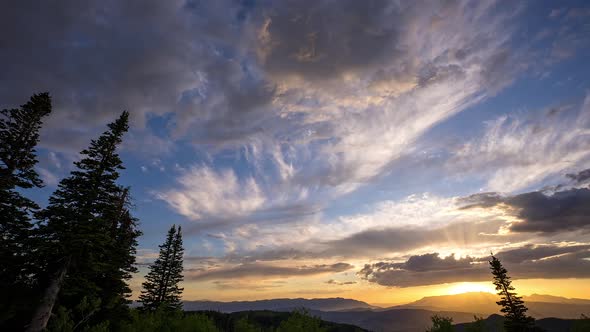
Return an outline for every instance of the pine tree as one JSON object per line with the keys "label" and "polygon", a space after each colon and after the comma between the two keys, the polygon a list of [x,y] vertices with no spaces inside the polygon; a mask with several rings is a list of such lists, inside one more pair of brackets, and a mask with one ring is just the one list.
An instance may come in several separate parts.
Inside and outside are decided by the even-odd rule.
{"label": "pine tree", "polygon": [[168,232],[165,242],[159,246],[160,250],[158,259],[150,266],[150,271],[146,277],[146,281],[142,285],[144,289],[141,293],[139,300],[143,305],[143,309],[152,311],[162,307],[166,309],[176,310],[182,308],[181,295],[184,288],[179,288],[179,284],[183,279],[183,256],[182,235],[180,225],[177,230],[174,224]]}
{"label": "pine tree", "polygon": [[435,315],[431,317],[431,319],[433,326],[425,331],[428,332],[450,332],[454,331],[454,329],[452,325],[453,319],[450,317]]}
{"label": "pine tree", "polygon": [[531,331],[534,327],[534,319],[526,314],[527,309],[521,297],[514,292],[515,288],[511,284],[511,278],[507,275],[507,271],[502,265],[500,261],[492,254],[492,260],[489,261],[493,276],[493,282],[499,295],[501,296],[501,300],[496,303],[502,307],[501,312],[504,313],[505,319],[505,328],[507,332],[514,332]]}
{"label": "pine tree", "polygon": [[138,272],[135,264],[136,256],[137,238],[142,234],[137,228],[137,219],[131,215],[130,208],[129,188],[121,188],[121,194],[112,205],[112,209],[105,214],[105,220],[110,223],[110,228],[109,232],[110,240],[107,244],[106,256],[100,261],[108,261],[109,264],[105,266],[104,272],[96,281],[101,291],[100,295],[101,311],[97,313],[97,319],[110,319],[115,322],[119,322],[130,313],[128,305],[130,302],[127,298],[132,294],[127,281],[132,278],[132,274]]}
{"label": "pine tree", "polygon": [[30,230],[32,225],[30,213],[38,208],[37,204],[22,195],[19,189],[27,189],[35,187],[42,187],[42,182],[34,168],[37,162],[35,148],[39,140],[39,133],[42,123],[42,119],[52,111],[51,99],[48,93],[40,93],[32,96],[28,102],[19,108],[0,111],[0,263],[0,291],[4,300],[0,304],[0,324],[14,317],[20,309],[22,300],[29,297],[25,293],[31,293],[32,280],[29,278],[32,267]]}
{"label": "pine tree", "polygon": [[[92,140],[89,148],[81,151],[82,159],[74,163],[76,168],[70,175],[59,183],[58,188],[50,197],[48,207],[36,215],[40,222],[39,235],[43,244],[39,250],[44,262],[43,270],[48,271],[45,291],[27,331],[41,331],[46,325],[59,294],[60,305],[73,309],[87,297],[87,302],[98,303],[108,298],[107,292],[114,292],[119,295],[127,290],[119,284],[115,290],[105,290],[106,285],[112,286],[114,279],[124,278],[126,273],[134,272],[127,257],[121,261],[117,256],[123,253],[134,255],[135,238],[139,235],[134,229],[134,219],[126,214],[126,191],[116,183],[120,170],[124,168],[116,150],[128,128],[128,112],[124,111],[116,121],[108,125],[109,129],[96,140]],[[129,237],[125,249],[117,240],[118,236]],[[123,268],[123,276],[112,273]],[[104,303],[90,314],[93,314],[104,308]],[[118,216],[115,211],[121,212]]]}

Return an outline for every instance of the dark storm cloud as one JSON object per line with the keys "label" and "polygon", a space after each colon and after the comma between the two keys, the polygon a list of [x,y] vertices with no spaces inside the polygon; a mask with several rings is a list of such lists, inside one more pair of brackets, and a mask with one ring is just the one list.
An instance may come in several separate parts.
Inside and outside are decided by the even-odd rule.
{"label": "dark storm cloud", "polygon": [[546,232],[573,231],[590,227],[590,190],[585,188],[573,189],[557,192],[552,195],[547,195],[541,192],[534,192],[518,195],[510,198],[507,202],[507,204],[520,210],[517,215],[524,222],[512,224],[511,230],[518,232]]}
{"label": "dark storm cloud", "polygon": [[227,279],[235,279],[253,277],[268,277],[272,278],[277,277],[290,277],[315,275],[325,273],[329,273],[342,272],[351,269],[353,266],[347,263],[337,263],[329,265],[324,264],[320,265],[303,266],[295,267],[285,267],[268,265],[255,263],[243,264],[233,267],[198,270],[186,273],[185,278],[192,281]]}
{"label": "dark storm cloud", "polygon": [[[245,122],[243,115],[269,102],[274,90],[262,79],[252,79],[246,63],[241,63],[230,53],[225,54],[223,50],[238,49],[241,34],[237,26],[241,23],[235,19],[243,8],[237,3],[218,1],[207,6],[192,7],[181,1],[96,1],[92,2],[62,1],[54,3],[24,0],[5,4],[0,15],[0,29],[2,78],[0,82],[0,102],[4,107],[22,104],[30,94],[40,91],[51,91],[56,108],[43,133],[42,144],[58,149],[81,148],[97,129],[123,109],[129,109],[136,122],[143,123],[146,113],[161,114],[177,111],[180,130],[186,131],[191,123],[209,129],[198,139],[206,141],[232,139],[230,132]],[[256,128],[254,124],[241,126],[234,136],[247,135]]]}
{"label": "dark storm cloud", "polygon": [[578,183],[583,183],[589,180],[590,180],[590,169],[585,169],[587,170],[584,170],[574,174],[567,174],[566,176],[574,181]]}
{"label": "dark storm cloud", "polygon": [[436,228],[417,227],[378,229],[366,230],[341,239],[324,243],[328,248],[321,254],[329,257],[334,256],[355,257],[393,252],[402,252],[427,246],[452,243],[458,246],[466,246],[472,244],[498,240],[495,236],[489,234],[496,234],[504,222],[500,220],[493,220],[484,222],[466,222],[456,223]]}
{"label": "dark storm cloud", "polygon": [[[220,259],[221,262],[248,264],[255,262],[286,261],[311,259],[380,257],[393,253],[398,253],[430,246],[442,245],[446,246],[451,244],[463,247],[482,243],[498,241],[497,233],[504,222],[503,220],[490,220],[483,222],[461,222],[435,228],[419,227],[400,227],[381,229],[383,228],[362,231],[341,239],[332,241],[327,241],[317,238],[308,240],[304,243],[271,249],[267,248],[227,255]],[[511,236],[510,240],[518,240],[515,236]],[[502,241],[508,240],[505,236]]]}
{"label": "dark storm cloud", "polygon": [[549,257],[572,253],[582,253],[590,249],[590,245],[555,246],[538,246],[531,244],[529,244],[522,247],[503,251],[495,255],[504,262],[512,263],[516,264],[532,260],[537,260]]}
{"label": "dark storm cloud", "polygon": [[503,201],[503,197],[499,193],[491,192],[484,193],[479,193],[464,197],[461,199],[461,203],[466,204],[460,209],[467,209],[476,207],[485,208],[489,208],[495,206]]}
{"label": "dark storm cloud", "polygon": [[[276,93],[275,85],[266,78],[266,71],[296,73],[305,77],[332,77],[351,70],[380,64],[399,53],[395,47],[397,31],[403,22],[386,1],[348,1],[335,6],[331,1],[276,3],[261,9],[231,1],[200,2],[190,1],[94,1],[82,3],[75,1],[61,1],[57,3],[26,1],[6,3],[0,15],[0,28],[2,78],[0,82],[0,106],[7,107],[21,104],[34,92],[51,91],[56,108],[43,133],[42,144],[55,149],[80,149],[98,129],[123,109],[129,109],[136,122],[142,124],[148,114],[174,113],[173,138],[187,136],[195,142],[203,144],[233,143],[256,133],[286,129],[284,121],[268,109]],[[268,18],[272,21],[268,29],[272,47],[261,68],[255,54],[262,46],[256,39],[257,31]],[[310,38],[315,40],[309,54],[312,58],[298,59],[297,54],[306,57],[306,47],[310,47]]]}
{"label": "dark storm cloud", "polygon": [[[514,232],[528,232],[551,233],[582,230],[590,228],[590,188],[574,188],[550,193],[536,191],[505,197],[495,193],[478,194],[467,197],[463,200],[467,205],[463,208],[472,208],[476,207],[485,208],[500,206],[515,215],[521,222],[511,223],[510,230]],[[585,172],[577,174],[575,179],[584,179]]]}
{"label": "dark storm cloud", "polygon": [[[440,257],[438,252],[410,257],[406,262],[380,262],[366,265],[358,274],[362,279],[385,286],[407,287],[447,283],[490,280],[491,276],[488,263],[489,257],[468,257],[457,259],[452,255],[444,258]],[[528,245],[523,247],[498,253],[496,256],[501,260],[511,276],[516,279],[533,278],[585,278],[590,277],[590,245],[579,245],[566,247],[554,246],[540,246]]]}
{"label": "dark storm cloud", "polygon": [[329,280],[325,282],[326,284],[342,286],[343,285],[350,285],[355,284],[358,282],[352,281],[348,281],[342,282],[332,279]]}
{"label": "dark storm cloud", "polygon": [[347,0],[335,3],[331,1],[296,1],[278,2],[266,11],[266,28],[261,32],[262,51],[262,60],[265,66],[270,72],[281,75],[295,75],[312,80],[324,80],[338,77],[346,72],[374,66],[399,57],[401,50],[396,43],[405,19],[402,14],[402,8],[389,1],[382,0],[360,1]]}

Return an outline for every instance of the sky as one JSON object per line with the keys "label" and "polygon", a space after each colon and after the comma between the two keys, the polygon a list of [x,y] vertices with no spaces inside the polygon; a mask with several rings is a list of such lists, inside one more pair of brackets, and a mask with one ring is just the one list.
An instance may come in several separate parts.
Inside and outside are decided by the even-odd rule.
{"label": "sky", "polygon": [[26,193],[43,204],[80,157],[79,152],[125,109],[131,112],[131,129],[119,151],[126,166],[119,183],[130,186],[143,233],[138,248],[139,273],[131,282],[136,297],[148,267],[171,224],[182,225],[185,249],[184,300],[250,300],[290,297],[349,297],[375,304],[405,303],[426,296],[472,291],[493,291],[487,262],[491,251],[501,259],[521,294],[539,293],[590,299],[590,83],[590,4],[586,1],[225,1],[69,1],[52,2],[20,1],[5,4],[0,15],[0,108],[21,106],[32,93],[50,91],[55,109],[42,128],[37,170],[47,186]]}

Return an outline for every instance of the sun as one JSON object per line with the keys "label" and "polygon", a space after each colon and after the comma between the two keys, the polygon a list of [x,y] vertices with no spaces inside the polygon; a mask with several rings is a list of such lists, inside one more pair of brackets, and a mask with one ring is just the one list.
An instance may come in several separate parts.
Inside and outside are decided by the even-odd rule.
{"label": "sun", "polygon": [[472,292],[478,292],[495,293],[495,289],[494,286],[487,283],[467,282],[458,283],[454,284],[447,289],[447,294],[452,295],[465,293]]}

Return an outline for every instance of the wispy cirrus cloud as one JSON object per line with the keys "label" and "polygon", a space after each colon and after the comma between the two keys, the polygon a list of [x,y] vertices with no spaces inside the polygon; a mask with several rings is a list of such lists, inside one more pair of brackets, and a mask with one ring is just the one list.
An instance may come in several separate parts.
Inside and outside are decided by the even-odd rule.
{"label": "wispy cirrus cloud", "polygon": [[[227,118],[228,124],[222,128],[231,128],[233,123],[240,123],[240,128],[246,128],[253,124],[258,128],[240,140],[252,165],[264,165],[264,170],[279,174],[271,179],[273,186],[280,188],[297,188],[308,193],[311,201],[327,201],[350,192],[379,175],[412,146],[413,142],[431,127],[485,98],[487,94],[511,81],[511,77],[497,74],[516,68],[518,61],[511,61],[519,52],[507,52],[511,13],[502,13],[489,4],[468,5],[460,2],[444,4],[424,3],[413,5],[378,1],[373,3],[343,2],[336,11],[327,1],[311,4],[274,4],[266,11],[254,12],[247,23],[251,33],[253,49],[252,58],[245,57],[253,81],[272,88],[272,101]],[[190,110],[196,117],[182,122],[201,121],[199,105],[218,99],[214,86],[204,80],[202,88],[210,93],[196,93],[188,97],[193,106]],[[192,135],[198,141],[216,126],[206,126]],[[269,177],[263,173],[253,176],[258,184],[266,183]],[[475,25],[473,17],[489,20],[485,28]],[[342,38],[335,39],[330,36],[340,32]]]}
{"label": "wispy cirrus cloud", "polygon": [[229,267],[213,268],[194,271],[190,271],[185,276],[185,278],[192,281],[203,280],[235,279],[246,278],[264,278],[268,279],[279,278],[286,278],[300,276],[307,276],[339,272],[350,270],[353,266],[347,263],[341,263],[298,266],[283,266],[255,263],[250,263]]}
{"label": "wispy cirrus cloud", "polygon": [[181,214],[193,219],[205,217],[220,218],[239,217],[250,213],[258,209],[265,203],[266,199],[257,183],[251,178],[240,181],[232,169],[217,171],[205,166],[206,167],[194,167],[188,170],[177,180],[183,190],[177,191],[168,191],[156,194],[158,198],[166,201]]}
{"label": "wispy cirrus cloud", "polygon": [[479,176],[485,175],[488,179],[486,189],[490,191],[511,192],[521,190],[552,177],[561,178],[565,173],[586,168],[590,163],[590,151],[587,147],[590,143],[590,96],[587,95],[579,109],[572,109],[572,105],[559,108],[552,108],[545,112],[527,117],[522,116],[502,116],[488,124],[484,135],[462,145],[447,163],[447,167],[455,171],[477,172]]}

